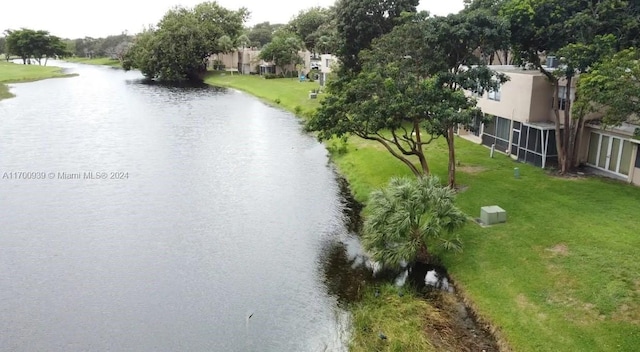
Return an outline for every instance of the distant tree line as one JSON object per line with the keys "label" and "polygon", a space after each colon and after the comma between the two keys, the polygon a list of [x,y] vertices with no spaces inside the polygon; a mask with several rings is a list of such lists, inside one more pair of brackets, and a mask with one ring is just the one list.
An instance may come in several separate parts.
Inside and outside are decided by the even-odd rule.
{"label": "distant tree line", "polygon": [[134,41],[134,37],[125,32],[121,33],[122,34],[108,36],[104,38],[95,38],[89,37],[65,40],[67,50],[77,57],[95,58],[96,57],[108,57],[114,59],[123,60],[125,54]]}
{"label": "distant tree line", "polygon": [[104,38],[95,38],[89,37],[73,39],[62,39],[42,30],[35,30],[23,28],[19,30],[5,30],[5,37],[0,37],[0,54],[4,54],[7,61],[12,56],[18,56],[26,63],[30,58],[39,63],[41,58],[48,58],[56,56],[61,57],[70,56],[91,58],[100,57],[108,57],[114,59],[122,60],[125,54],[134,41],[134,37],[125,32],[121,34],[117,35],[108,36]]}

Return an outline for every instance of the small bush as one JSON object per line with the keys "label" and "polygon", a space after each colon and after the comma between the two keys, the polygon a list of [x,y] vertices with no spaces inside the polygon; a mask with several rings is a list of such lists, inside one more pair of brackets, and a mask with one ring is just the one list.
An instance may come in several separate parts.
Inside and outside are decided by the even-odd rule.
{"label": "small bush", "polygon": [[275,74],[272,73],[268,73],[264,75],[264,78],[267,79],[275,79],[279,77]]}
{"label": "small bush", "polygon": [[278,98],[277,98],[273,101],[277,104],[280,104],[281,102],[282,101]]}
{"label": "small bush", "polygon": [[298,105],[297,104],[294,108],[294,111],[295,115],[300,116],[302,112],[302,107]]}

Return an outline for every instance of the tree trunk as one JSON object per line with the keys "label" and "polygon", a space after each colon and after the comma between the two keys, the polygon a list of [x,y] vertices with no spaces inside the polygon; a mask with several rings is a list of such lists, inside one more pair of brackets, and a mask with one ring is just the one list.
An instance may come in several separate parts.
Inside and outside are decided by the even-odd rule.
{"label": "tree trunk", "polygon": [[455,151],[454,137],[455,139],[453,127],[449,127],[447,133],[447,138],[446,138],[448,146],[449,153],[448,162],[448,184],[450,188],[454,189],[456,184],[455,174],[456,170]]}
{"label": "tree trunk", "polygon": [[573,163],[573,145],[575,140],[574,138],[571,118],[570,114],[571,106],[570,96],[572,79],[571,75],[566,77],[567,82],[565,98],[565,107],[563,116],[564,118],[564,133],[563,137],[564,141],[563,144],[565,157],[564,158],[564,164],[562,168],[563,171],[562,174],[569,172]]}
{"label": "tree trunk", "polygon": [[416,257],[416,261],[422,263],[427,264],[431,262],[430,259],[430,255],[427,248],[426,244],[422,243],[420,246],[419,250]]}
{"label": "tree trunk", "polygon": [[422,170],[424,175],[428,175],[431,173],[430,172],[426,158],[424,155],[424,151],[423,151],[421,135],[419,122],[418,120],[414,120],[414,128],[416,136],[417,151],[417,155],[421,165]]}
{"label": "tree trunk", "polygon": [[553,100],[553,108],[555,128],[555,133],[556,145],[558,156],[558,165],[560,168],[560,173],[563,174],[567,172],[564,168],[566,164],[565,161],[565,149],[563,143],[563,139],[561,133],[561,128],[559,110],[559,103],[558,99],[559,89],[558,80],[550,74],[546,76],[551,80],[554,87]]}

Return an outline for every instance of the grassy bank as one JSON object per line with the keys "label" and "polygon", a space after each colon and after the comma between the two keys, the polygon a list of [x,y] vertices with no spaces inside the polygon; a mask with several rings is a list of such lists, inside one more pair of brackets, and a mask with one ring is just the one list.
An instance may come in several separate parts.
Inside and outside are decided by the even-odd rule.
{"label": "grassy bank", "polygon": [[[598,178],[558,178],[530,165],[520,164],[501,154],[489,159],[488,149],[461,139],[457,139],[457,154],[460,165],[458,175],[459,184],[464,186],[457,203],[470,217],[478,217],[482,205],[499,205],[508,212],[508,223],[483,229],[471,222],[460,233],[466,245],[462,254],[442,253],[442,257],[450,272],[479,315],[494,326],[502,340],[515,351],[635,351],[640,344],[640,263],[637,252],[640,247],[640,224],[638,220],[639,188],[611,180]],[[384,185],[390,177],[409,174],[405,167],[375,143],[352,138],[345,147],[346,152],[333,155],[335,163],[348,180],[357,199],[365,202],[370,191]],[[290,110],[306,98],[308,90],[295,80],[263,80],[254,77],[234,76],[207,80],[214,85],[224,78],[224,85],[244,90],[267,100],[280,99],[282,106]],[[427,148],[433,173],[445,178],[447,160],[446,143],[437,141]],[[375,317],[380,302],[366,300],[354,309],[355,327],[360,323],[358,310],[371,313],[369,320],[396,321],[395,317]],[[400,337],[409,340],[421,338],[425,328],[417,327]],[[404,312],[407,304],[414,304],[412,299],[388,304],[395,312]],[[354,333],[354,346],[368,332],[355,328]],[[513,167],[519,167],[522,177],[518,179],[513,178]],[[288,84],[291,96],[283,105]],[[394,350],[389,343],[381,350]],[[405,324],[402,317],[396,324]]]}
{"label": "grassy bank", "polygon": [[69,62],[96,65],[103,65],[115,67],[122,67],[119,60],[104,57],[102,58],[93,58],[73,57],[68,58],[63,59]]}
{"label": "grassy bank", "polygon": [[435,322],[440,319],[438,312],[434,309],[424,300],[418,299],[410,291],[400,297],[397,289],[391,285],[387,285],[380,288],[377,296],[374,288],[369,288],[363,297],[362,301],[354,305],[352,311],[354,323],[350,350],[354,352],[388,351],[414,351],[429,352],[437,350],[428,340],[425,334],[421,333],[428,321]]}
{"label": "grassy bank", "polygon": [[249,75],[245,75],[211,72],[205,79],[205,83],[213,85],[238,89],[249,93],[262,99],[272,105],[279,105],[283,108],[301,115],[308,113],[316,109],[319,103],[317,99],[309,99],[309,91],[320,88],[318,82],[301,82],[297,79],[293,78],[272,79],[267,80],[259,76]]}
{"label": "grassy bank", "polygon": [[6,84],[9,83],[16,83],[27,82],[51,78],[72,76],[63,72],[61,68],[52,66],[26,65],[16,64],[4,61],[0,61],[0,100],[12,97],[14,96],[9,90]]}

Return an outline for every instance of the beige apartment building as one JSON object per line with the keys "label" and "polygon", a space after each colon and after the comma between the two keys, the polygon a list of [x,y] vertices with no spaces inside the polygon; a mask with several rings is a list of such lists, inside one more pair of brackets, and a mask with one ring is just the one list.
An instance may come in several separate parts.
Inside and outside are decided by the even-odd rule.
{"label": "beige apartment building", "polygon": [[319,82],[321,86],[325,85],[329,77],[329,75],[332,71],[335,65],[337,65],[337,59],[334,55],[330,54],[321,54],[320,57],[320,61],[318,65],[318,68],[320,72]]}
{"label": "beige apartment building", "polygon": [[209,65],[213,66],[215,62],[218,62],[224,66],[225,70],[239,73],[248,74],[252,72],[256,72],[255,67],[261,63],[259,56],[260,51],[252,48],[247,48],[245,49],[239,49],[236,51],[228,53],[212,55],[209,59]]}
{"label": "beige apartment building", "polygon": [[[231,72],[236,72],[244,74],[258,74],[262,75],[267,73],[278,74],[282,73],[281,69],[272,63],[259,58],[260,50],[250,48],[244,49],[239,48],[237,51],[221,54],[212,55],[209,59],[209,65],[213,66],[214,62],[218,62],[223,65],[225,70]],[[309,72],[311,65],[311,56],[310,52],[305,50],[298,53],[302,60],[305,69],[302,71]],[[296,70],[295,65],[286,65],[287,72]]]}
{"label": "beige apartment building", "polygon": [[[536,70],[527,70],[514,66],[490,66],[496,71],[506,74],[511,79],[502,85],[497,92],[486,92],[481,95],[475,94],[478,100],[478,106],[490,120],[489,124],[477,121],[471,131],[460,129],[459,136],[490,147],[494,146],[497,151],[508,154],[514,159],[544,168],[556,165],[558,160],[555,137],[555,126],[552,106],[553,102],[553,88],[545,76]],[[597,119],[590,119],[585,126],[581,147],[578,153],[579,162],[584,164],[609,176],[635,184],[640,186],[640,141],[633,139],[634,132],[639,126],[625,123],[622,126],[604,129],[600,126]],[[560,82],[560,110],[565,106],[565,97],[566,82]]]}

